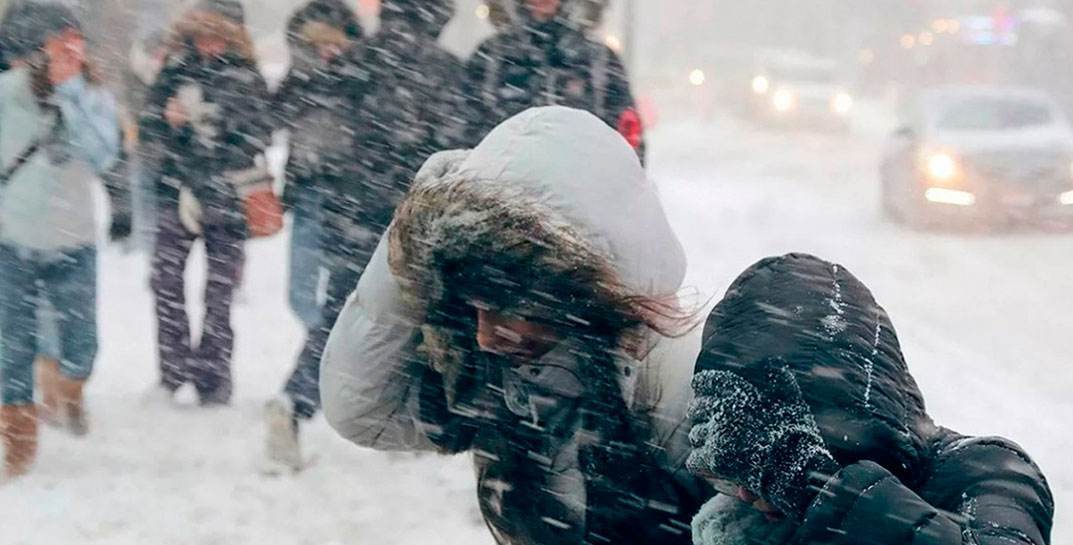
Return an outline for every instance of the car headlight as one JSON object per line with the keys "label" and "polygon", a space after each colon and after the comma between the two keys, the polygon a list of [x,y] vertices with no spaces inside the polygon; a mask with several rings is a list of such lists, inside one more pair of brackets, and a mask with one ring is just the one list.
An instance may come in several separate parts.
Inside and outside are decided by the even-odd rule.
{"label": "car headlight", "polygon": [[832,112],[841,115],[847,115],[851,110],[854,103],[852,96],[845,92],[839,92],[832,97],[830,105]]}
{"label": "car headlight", "polygon": [[956,158],[948,153],[942,152],[936,152],[925,157],[925,168],[927,176],[931,181],[943,184],[954,182],[960,176],[961,168]]}
{"label": "car headlight", "polygon": [[758,95],[764,95],[769,91],[770,87],[770,81],[765,76],[759,75],[753,79],[751,83],[751,87],[754,93]]}
{"label": "car headlight", "polygon": [[796,107],[797,97],[795,93],[786,89],[780,89],[772,96],[772,104],[776,112],[785,113],[792,111]]}

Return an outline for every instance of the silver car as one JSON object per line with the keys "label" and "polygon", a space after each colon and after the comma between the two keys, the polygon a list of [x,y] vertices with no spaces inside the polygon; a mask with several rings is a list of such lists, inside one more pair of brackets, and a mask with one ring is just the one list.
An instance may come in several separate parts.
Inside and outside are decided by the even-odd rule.
{"label": "silver car", "polygon": [[1017,222],[1053,222],[1068,223],[1073,215],[1073,128],[1055,103],[1044,93],[1021,88],[973,87],[945,87],[924,91],[902,106],[899,125],[888,142],[881,164],[882,206],[888,217],[911,224],[924,225],[963,220],[990,224]]}

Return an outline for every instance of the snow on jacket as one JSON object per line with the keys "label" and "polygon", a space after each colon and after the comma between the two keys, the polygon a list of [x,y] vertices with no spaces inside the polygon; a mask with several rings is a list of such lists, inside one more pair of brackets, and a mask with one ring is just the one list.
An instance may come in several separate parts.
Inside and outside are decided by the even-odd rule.
{"label": "snow on jacket", "polygon": [[[710,317],[697,370],[732,370],[780,357],[794,374],[828,449],[843,469],[831,478],[807,511],[801,525],[792,532],[760,530],[757,534],[782,536],[776,543],[824,544],[1039,545],[1049,543],[1054,507],[1051,492],[1039,469],[1018,445],[999,437],[967,437],[935,425],[926,412],[922,396],[907,367],[893,324],[866,287],[843,267],[806,255],[793,254],[764,260],[747,270],[735,281]],[[695,523],[703,545],[745,543],[717,532],[717,514],[703,513]]]}
{"label": "snow on jacket", "polygon": [[58,107],[58,112],[40,106],[31,89],[29,71],[23,68],[15,68],[0,75],[0,164],[6,170],[34,141],[45,142],[0,190],[0,241],[35,250],[61,250],[95,244],[96,227],[92,185],[99,180],[98,175],[114,163],[119,153],[120,135],[114,98],[104,89],[90,84],[80,75],[55,88],[51,102]]}
{"label": "snow on jacket", "polygon": [[[582,246],[612,266],[622,284],[640,294],[666,295],[678,292],[685,273],[685,257],[675,235],[671,231],[654,186],[647,181],[635,154],[616,133],[591,114],[560,107],[531,109],[501,124],[473,151],[434,155],[420,173],[411,194],[441,195],[435,202],[452,221],[433,231],[445,237],[443,247],[447,252],[456,244],[471,245],[490,230],[480,228],[482,213],[475,205],[469,213],[466,203],[499,202],[507,218],[539,212],[549,233],[563,233],[562,248]],[[435,346],[429,346],[429,323],[412,310],[415,287],[399,276],[410,265],[421,266],[423,258],[406,257],[401,263],[388,242],[397,234],[389,230],[334,328],[322,364],[321,390],[327,418],[340,434],[359,445],[384,450],[473,451],[478,473],[482,510],[500,543],[569,543],[575,523],[591,520],[596,510],[612,511],[580,478],[575,437],[555,438],[551,432],[532,437],[555,474],[541,494],[559,496],[562,528],[555,528],[555,517],[495,506],[509,505],[496,483],[522,485],[539,461],[512,467],[487,455],[481,445],[486,436],[481,418],[442,419],[430,414],[430,391],[442,407],[451,401],[435,361]],[[651,333],[653,347],[643,362],[621,360],[617,379],[630,411],[649,422],[647,443],[661,451],[658,482],[636,485],[675,488],[657,499],[640,490],[636,497],[652,500],[666,520],[652,523],[648,535],[631,526],[604,529],[617,536],[629,530],[638,541],[656,536],[670,543],[688,541],[686,526],[704,494],[683,467],[688,448],[683,414],[690,397],[688,381],[696,353],[696,337],[662,339]],[[521,429],[526,417],[510,417],[533,409],[533,418],[545,423],[575,417],[568,414],[543,415],[523,392],[532,391],[568,398],[585,388],[570,379],[580,347],[560,346],[538,362],[503,371],[500,394],[491,394],[490,411],[515,419]],[[460,443],[449,428],[457,423],[475,428]],[[434,297],[435,285],[420,287],[420,293]],[[464,225],[467,215],[476,223]]]}
{"label": "snow on jacket", "polygon": [[[288,22],[288,37],[292,58],[291,67],[275,95],[272,112],[276,117],[277,127],[289,129],[290,154],[286,170],[285,202],[289,205],[310,200],[320,189],[316,183],[320,175],[327,173],[343,178],[354,177],[353,158],[358,145],[355,138],[360,117],[359,103],[368,81],[368,73],[361,68],[358,41],[362,39],[362,31],[352,10],[342,0],[314,0],[296,12]],[[325,64],[315,46],[319,42],[335,43],[341,50],[338,55]]]}
{"label": "snow on jacket", "polygon": [[523,20],[507,27],[481,44],[468,60],[466,81],[467,113],[467,142],[474,145],[502,121],[530,107],[560,105],[589,111],[620,132],[643,157],[643,133],[625,67],[617,54],[605,45],[592,40],[581,30],[561,18],[545,23]]}
{"label": "snow on jacket", "polygon": [[[231,51],[220,58],[204,59],[194,50],[192,42],[193,22],[183,20],[177,26],[177,40],[149,94],[146,107],[140,116],[141,134],[147,143],[160,145],[164,155],[157,184],[157,196],[163,202],[177,202],[180,186],[188,186],[198,198],[206,212],[206,222],[217,216],[228,221],[240,221],[241,210],[235,190],[222,177],[223,173],[251,168],[257,155],[267,146],[270,137],[271,123],[266,111],[270,103],[266,84],[249,52]],[[166,105],[173,97],[180,101],[188,112],[190,123],[173,129],[163,117]]]}
{"label": "snow on jacket", "polygon": [[422,164],[432,153],[460,146],[462,121],[458,114],[462,68],[458,60],[438,44],[437,38],[451,16],[444,1],[389,0],[382,3],[380,28],[377,34],[363,43],[358,61],[365,87],[361,90],[354,163],[359,173],[338,181],[326,203],[329,222],[353,222],[365,229],[378,233],[383,232]]}

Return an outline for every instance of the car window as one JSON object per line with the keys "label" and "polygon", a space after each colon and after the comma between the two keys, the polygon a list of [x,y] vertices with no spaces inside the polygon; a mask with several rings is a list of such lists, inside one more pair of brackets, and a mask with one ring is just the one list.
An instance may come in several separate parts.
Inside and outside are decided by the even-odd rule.
{"label": "car window", "polygon": [[989,98],[965,99],[948,105],[941,112],[937,125],[939,129],[972,131],[987,130],[1009,130],[1045,126],[1054,123],[1054,115],[1050,106],[1044,103],[1004,98]]}

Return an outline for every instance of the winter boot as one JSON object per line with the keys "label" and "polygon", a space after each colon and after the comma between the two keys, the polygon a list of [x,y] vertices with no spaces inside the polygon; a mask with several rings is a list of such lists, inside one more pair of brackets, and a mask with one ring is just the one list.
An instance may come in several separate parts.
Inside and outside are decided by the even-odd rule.
{"label": "winter boot", "polygon": [[57,385],[60,375],[60,361],[47,356],[38,356],[35,362],[35,366],[37,374],[37,384],[42,397],[38,411],[39,419],[50,426],[59,427],[62,423],[58,398]]}
{"label": "winter boot", "polygon": [[267,465],[270,469],[266,472],[277,473],[284,469],[294,472],[300,471],[304,466],[298,435],[298,420],[294,412],[293,402],[289,398],[282,397],[271,400],[266,404],[264,415],[266,427],[265,457]]}
{"label": "winter boot", "polygon": [[3,405],[0,409],[0,440],[2,440],[4,450],[3,477],[8,478],[18,477],[27,473],[30,469],[35,459],[38,445],[38,424],[35,404],[26,405]]}
{"label": "winter boot", "polygon": [[68,432],[76,436],[85,436],[89,430],[88,420],[83,401],[84,380],[75,380],[59,375],[57,382],[57,388],[59,407]]}

